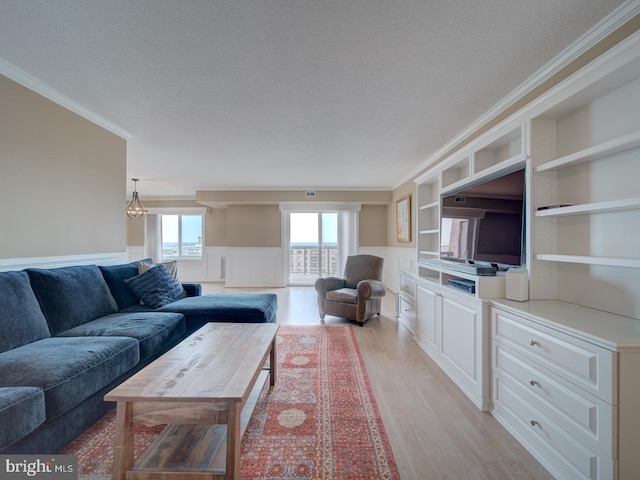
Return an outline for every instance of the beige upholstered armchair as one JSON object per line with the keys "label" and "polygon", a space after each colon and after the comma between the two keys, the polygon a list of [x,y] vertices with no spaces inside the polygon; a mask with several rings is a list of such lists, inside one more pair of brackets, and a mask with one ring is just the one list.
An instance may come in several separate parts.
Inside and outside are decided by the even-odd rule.
{"label": "beige upholstered armchair", "polygon": [[381,299],[386,293],[385,284],[381,281],[384,259],[376,256],[368,255],[355,255],[347,257],[344,278],[330,277],[319,278],[315,283],[320,318],[324,319],[326,314],[342,317],[359,322],[362,327],[367,319],[381,311]]}

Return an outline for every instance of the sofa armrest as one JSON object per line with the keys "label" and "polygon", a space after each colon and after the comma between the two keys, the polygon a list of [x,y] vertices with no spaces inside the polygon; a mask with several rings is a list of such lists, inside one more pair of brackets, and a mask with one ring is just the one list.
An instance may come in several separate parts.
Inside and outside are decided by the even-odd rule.
{"label": "sofa armrest", "polygon": [[365,300],[379,298],[383,297],[386,293],[386,289],[385,284],[381,281],[373,279],[366,279],[359,282],[356,288],[358,300]]}
{"label": "sofa armrest", "polygon": [[190,297],[201,296],[202,293],[201,284],[195,283],[183,283],[182,285],[184,289],[187,294],[187,297]]}
{"label": "sofa armrest", "polygon": [[320,298],[325,298],[325,292],[339,289],[345,287],[345,279],[334,277],[321,277],[316,280],[315,284],[315,288]]}

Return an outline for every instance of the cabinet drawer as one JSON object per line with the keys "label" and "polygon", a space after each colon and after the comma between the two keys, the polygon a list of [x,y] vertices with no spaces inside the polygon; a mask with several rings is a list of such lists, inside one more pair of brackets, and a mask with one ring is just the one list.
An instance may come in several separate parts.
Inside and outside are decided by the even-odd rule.
{"label": "cabinet drawer", "polygon": [[496,340],[511,347],[521,354],[566,380],[610,404],[616,404],[617,400],[615,381],[617,377],[615,353],[580,339],[493,307],[492,312],[492,321],[493,335]]}
{"label": "cabinet drawer", "polygon": [[415,331],[416,312],[413,298],[408,297],[404,294],[400,294],[399,299],[398,312],[404,324],[408,327],[411,332]]}
{"label": "cabinet drawer", "polygon": [[415,297],[416,291],[416,284],[414,280],[409,276],[401,273],[400,278],[400,290],[411,297]]}
{"label": "cabinet drawer", "polygon": [[498,375],[508,380],[515,390],[518,390],[521,396],[546,413],[560,427],[569,435],[577,439],[591,450],[607,456],[614,456],[612,424],[618,424],[614,416],[618,409],[590,394],[581,391],[576,387],[568,388],[564,382],[551,373],[547,374],[528,363],[507,348],[494,342],[494,346],[492,358],[494,375]]}
{"label": "cabinet drawer", "polygon": [[558,478],[567,479],[604,480],[613,478],[613,459],[607,455],[599,455],[583,445],[567,433],[544,413],[536,407],[545,408],[539,404],[535,407],[522,396],[518,389],[513,387],[509,380],[495,374],[494,379],[494,413],[507,427],[539,460],[543,460],[546,467]]}

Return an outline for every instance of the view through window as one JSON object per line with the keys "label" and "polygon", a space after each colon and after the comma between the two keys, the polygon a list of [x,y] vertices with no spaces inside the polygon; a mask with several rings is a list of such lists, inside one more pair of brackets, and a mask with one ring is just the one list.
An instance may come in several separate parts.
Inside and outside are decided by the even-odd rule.
{"label": "view through window", "polygon": [[203,250],[203,215],[161,215],[162,243],[162,254],[164,259],[176,259],[185,258],[198,259],[202,258]]}
{"label": "view through window", "polygon": [[338,214],[334,212],[324,212],[320,213],[312,212],[297,213],[291,212],[289,225],[290,231],[289,250],[290,258],[290,265],[289,280],[291,284],[313,284],[319,276],[333,276],[337,275],[338,251]]}

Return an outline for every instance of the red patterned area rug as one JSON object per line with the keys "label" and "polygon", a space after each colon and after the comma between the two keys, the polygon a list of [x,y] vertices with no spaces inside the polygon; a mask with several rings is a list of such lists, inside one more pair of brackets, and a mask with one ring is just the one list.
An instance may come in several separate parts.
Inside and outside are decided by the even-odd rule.
{"label": "red patterned area rug", "polygon": [[[246,480],[264,479],[400,479],[397,468],[351,326],[336,325],[301,326],[282,325],[278,332],[278,377],[276,386],[271,390],[265,385],[242,442],[241,477]],[[115,411],[111,411],[91,428],[68,446],[63,453],[78,455],[79,479],[110,479],[112,465]],[[162,429],[162,426],[150,427],[136,425],[136,459]]]}

